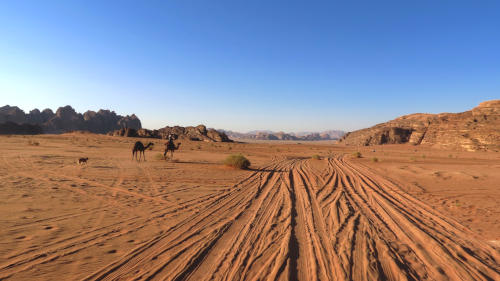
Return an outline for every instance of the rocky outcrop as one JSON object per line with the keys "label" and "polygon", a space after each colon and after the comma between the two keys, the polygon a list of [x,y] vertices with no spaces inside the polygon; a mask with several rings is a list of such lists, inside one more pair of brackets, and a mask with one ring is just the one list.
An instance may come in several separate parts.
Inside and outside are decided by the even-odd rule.
{"label": "rocky outcrop", "polygon": [[479,106],[469,111],[458,113],[424,114],[415,114],[403,116],[388,122],[376,125],[370,128],[360,130],[348,133],[339,141],[348,145],[359,145],[363,146],[372,145],[406,143],[417,145],[421,144],[444,148],[461,149],[472,151],[479,150],[500,150],[500,100],[494,100],[481,103]]}
{"label": "rocky outcrop", "polygon": [[141,122],[138,117],[134,114],[131,114],[133,115],[123,117],[119,116],[121,117],[117,122],[118,126],[122,128],[129,128],[138,129],[142,128]]}
{"label": "rocky outcrop", "polygon": [[30,135],[39,134],[43,133],[43,132],[42,128],[38,125],[29,124],[27,123],[19,124],[12,122],[6,122],[4,123],[0,123],[0,135],[3,134],[17,134]]}
{"label": "rocky outcrop", "polygon": [[44,131],[48,133],[61,133],[70,131],[81,130],[87,130],[86,126],[84,126],[85,122],[84,122],[82,114],[77,113],[71,106],[64,106],[66,107],[61,107],[56,111],[55,116],[51,118],[43,124]]}
{"label": "rocky outcrop", "polygon": [[232,142],[225,133],[212,129],[207,129],[204,125],[200,125],[195,127],[190,126],[188,127],[175,126],[171,127],[165,127],[157,130],[139,129],[141,130],[123,129],[118,130],[108,133],[108,135],[116,136],[137,137],[152,138],[167,139],[171,134],[176,138],[190,140],[195,141],[218,142]]}
{"label": "rocky outcrop", "polygon": [[32,110],[27,114],[16,106],[12,107],[8,105],[0,108],[0,123],[12,122],[19,125],[26,124],[37,125],[46,133],[61,133],[78,130],[87,131],[94,133],[105,133],[122,128],[141,129],[141,123],[137,116],[133,114],[129,116],[121,116],[110,110],[88,111],[83,114],[77,113],[71,106],[59,107],[55,114],[50,109],[46,109],[41,112],[37,109]]}
{"label": "rocky outcrop", "polygon": [[10,107],[12,106],[7,105],[6,106],[0,107],[0,123],[12,122],[15,123],[19,124],[26,123],[26,117],[25,113],[21,109],[16,106]]}
{"label": "rocky outcrop", "polygon": [[86,130],[96,133],[100,133],[104,134],[117,129],[118,128],[131,128],[136,130],[141,128],[141,124],[139,119],[134,115],[122,117],[123,116],[117,115],[114,111],[106,110],[99,110],[98,112],[88,111],[83,114],[83,119],[85,123]]}

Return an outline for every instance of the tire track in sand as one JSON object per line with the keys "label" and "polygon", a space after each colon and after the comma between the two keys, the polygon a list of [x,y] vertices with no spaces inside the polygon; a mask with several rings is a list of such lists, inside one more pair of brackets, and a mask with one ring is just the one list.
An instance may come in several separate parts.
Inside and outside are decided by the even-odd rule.
{"label": "tire track in sand", "polygon": [[275,161],[266,168],[251,174],[241,182],[208,203],[199,205],[199,211],[170,229],[89,276],[85,280],[324,280],[500,280],[500,253],[452,219],[443,216],[422,202],[406,193],[394,183],[362,166],[351,163],[339,155],[314,164],[309,160],[296,159]]}

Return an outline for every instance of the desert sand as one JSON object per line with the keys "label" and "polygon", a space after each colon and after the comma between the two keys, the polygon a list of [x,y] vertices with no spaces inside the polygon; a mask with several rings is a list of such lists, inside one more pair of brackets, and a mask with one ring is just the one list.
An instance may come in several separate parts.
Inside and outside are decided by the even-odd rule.
{"label": "desert sand", "polygon": [[[212,143],[184,141],[171,162],[160,159],[164,141],[156,140],[154,149],[146,151],[146,162],[131,161],[131,148],[137,139],[86,134],[2,136],[0,162],[0,280],[500,280],[500,152],[467,152],[435,149],[423,146],[391,145],[358,148],[335,145],[331,142],[275,143]],[[222,165],[223,158],[232,153],[242,153],[253,163],[250,170],[236,170]],[[88,164],[76,164],[79,157],[89,157]],[[321,155],[321,160],[311,159],[313,154]],[[361,158],[353,157],[355,150],[362,154]]]}

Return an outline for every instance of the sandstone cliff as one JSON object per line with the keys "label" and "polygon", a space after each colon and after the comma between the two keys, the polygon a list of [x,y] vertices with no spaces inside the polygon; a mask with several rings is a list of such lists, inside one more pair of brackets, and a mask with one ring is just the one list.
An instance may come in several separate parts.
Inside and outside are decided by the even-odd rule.
{"label": "sandstone cliff", "polygon": [[472,110],[460,113],[422,114],[414,114],[403,116],[385,123],[379,124],[372,127],[348,133],[338,142],[348,145],[360,145],[364,146],[371,145],[405,143],[416,145],[421,144],[444,148],[462,149],[471,151],[480,150],[500,150],[500,100],[493,100],[482,103]]}

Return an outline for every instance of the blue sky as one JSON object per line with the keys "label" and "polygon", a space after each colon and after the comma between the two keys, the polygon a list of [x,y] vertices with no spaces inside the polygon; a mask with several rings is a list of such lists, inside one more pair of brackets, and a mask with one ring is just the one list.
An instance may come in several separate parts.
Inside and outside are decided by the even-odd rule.
{"label": "blue sky", "polygon": [[115,110],[119,114],[137,113],[146,128],[157,128],[169,125],[198,125],[242,131],[265,129],[291,131],[338,129],[353,130],[373,125],[406,114],[417,112],[458,112],[468,110],[482,101],[500,97],[500,1],[175,1],[0,1],[0,104],[16,105],[25,110],[60,107],[69,104],[79,111],[103,108]]}

